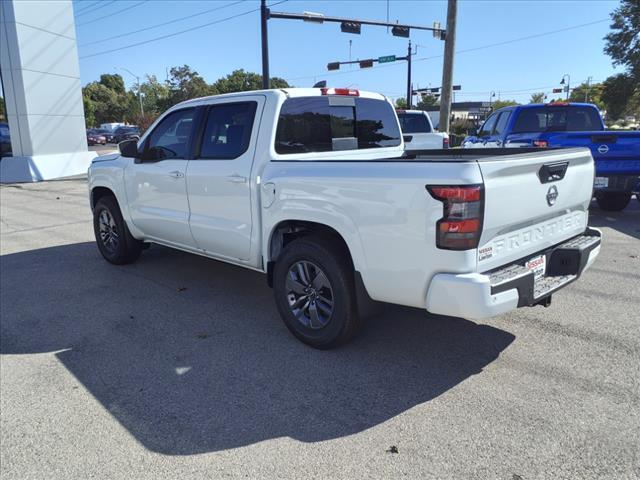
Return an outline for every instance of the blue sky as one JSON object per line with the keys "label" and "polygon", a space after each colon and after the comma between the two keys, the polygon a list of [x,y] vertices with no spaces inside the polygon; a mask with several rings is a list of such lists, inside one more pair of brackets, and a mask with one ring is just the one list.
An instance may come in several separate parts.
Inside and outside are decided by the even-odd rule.
{"label": "blue sky", "polygon": [[[534,91],[550,92],[565,73],[570,74],[572,86],[592,77],[596,83],[617,71],[603,52],[603,38],[609,30],[609,13],[618,6],[618,1],[501,1],[461,0],[458,7],[458,30],[453,83],[463,85],[455,100],[487,100],[492,90],[502,98],[526,102]],[[210,82],[239,68],[260,73],[261,69],[259,12],[252,12],[186,33],[126,49],[94,56],[90,55],[145,41],[248,12],[259,7],[258,0],[184,1],[164,0],[132,1],[124,0],[95,2],[75,0],[75,9],[82,84],[96,80],[101,73],[116,73],[115,67],[124,67],[139,75],[153,74],[163,80],[169,67],[188,64]],[[374,58],[388,54],[406,55],[407,39],[394,37],[383,28],[362,26],[362,35],[342,33],[338,24],[311,24],[299,21],[274,19],[269,21],[270,75],[282,77],[296,86],[310,86],[316,81],[326,79],[331,86],[348,86],[381,92],[394,98],[405,96],[406,87],[406,62],[387,64],[382,68],[364,69],[344,67],[338,72],[326,72],[327,62],[349,60],[349,39],[352,59]],[[344,17],[385,20],[387,16],[387,1],[319,1],[289,0],[273,7],[274,11],[302,12],[309,11]],[[414,87],[441,86],[443,43],[432,37],[431,32],[411,31],[411,40],[419,47],[413,66]],[[389,20],[430,26],[436,20],[446,25],[446,1],[389,1]],[[213,9],[217,10],[157,28],[139,31],[150,26]],[[129,32],[136,33],[100,43],[86,44]],[[128,74],[120,71],[129,87],[136,81]],[[587,26],[567,29],[592,22],[599,22]]]}

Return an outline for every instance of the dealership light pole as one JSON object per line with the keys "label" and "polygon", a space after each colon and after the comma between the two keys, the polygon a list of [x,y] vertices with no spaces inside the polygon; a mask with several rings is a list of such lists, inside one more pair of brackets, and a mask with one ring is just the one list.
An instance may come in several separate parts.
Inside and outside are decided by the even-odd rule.
{"label": "dealership light pole", "polygon": [[131,75],[135,78],[136,78],[138,90],[138,96],[141,114],[141,118],[144,118],[144,113],[142,100],[141,95],[141,87],[140,80],[139,76],[138,76],[129,70],[125,68],[116,66],[115,69],[119,69],[125,71]]}
{"label": "dealership light pole", "polygon": [[570,90],[570,75],[568,74],[564,74],[562,78],[560,83],[561,85],[565,85],[565,78],[567,79],[565,88],[566,94],[566,98],[567,102],[569,100]]}

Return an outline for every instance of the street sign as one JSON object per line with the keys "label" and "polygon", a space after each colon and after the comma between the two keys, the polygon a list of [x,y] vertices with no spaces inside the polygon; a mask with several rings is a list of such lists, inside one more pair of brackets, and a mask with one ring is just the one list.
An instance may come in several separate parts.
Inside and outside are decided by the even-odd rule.
{"label": "street sign", "polygon": [[388,55],[386,56],[382,56],[378,58],[378,63],[384,63],[395,62],[396,60],[396,56],[394,55]]}

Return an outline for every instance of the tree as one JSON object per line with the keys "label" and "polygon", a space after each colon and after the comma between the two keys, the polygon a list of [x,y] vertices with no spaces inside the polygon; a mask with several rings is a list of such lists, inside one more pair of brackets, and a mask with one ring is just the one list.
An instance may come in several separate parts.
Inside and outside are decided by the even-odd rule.
{"label": "tree", "polygon": [[435,95],[429,94],[424,94],[426,95],[422,95],[420,100],[416,106],[417,109],[424,110],[426,109],[426,107],[434,106],[438,104],[438,99]]}
{"label": "tree", "polygon": [[492,108],[494,111],[501,108],[508,106],[520,105],[519,104],[519,103],[514,100],[497,100],[492,102]]}
{"label": "tree", "polygon": [[535,104],[544,103],[546,96],[544,92],[538,92],[532,94],[529,103],[531,104]]}
{"label": "tree", "polygon": [[403,97],[396,99],[395,104],[396,108],[402,109],[406,109],[407,107],[407,103],[405,98]]}
{"label": "tree", "polygon": [[187,65],[179,67],[174,67],[170,69],[170,76],[167,81],[167,85],[169,89],[169,93],[168,102],[170,106],[186,100],[211,95],[219,92],[212,88],[197,71],[193,70]]}
{"label": "tree", "polygon": [[91,82],[82,89],[83,97],[83,102],[85,106],[85,117],[93,118],[96,125],[117,121],[124,121],[128,108],[128,101],[126,93],[120,93],[106,86],[100,82]]}
{"label": "tree", "polygon": [[126,91],[124,81],[121,75],[117,74],[101,74],[99,83],[112,90],[118,94],[125,94]]}
{"label": "tree", "polygon": [[601,99],[601,96],[603,88],[603,84],[599,83],[593,84],[588,84],[584,82],[572,89],[572,90],[569,96],[569,101],[574,102],[586,102],[595,104],[600,110],[604,110],[605,106]]}
{"label": "tree", "polygon": [[[262,76],[256,73],[248,72],[242,69],[234,71],[230,74],[217,80],[212,86],[219,94],[243,91],[250,91],[262,89]],[[271,88],[289,88],[290,86],[284,79],[276,77],[270,77],[270,84]]]}
{"label": "tree", "polygon": [[[140,88],[142,95],[143,105],[145,113],[151,115],[155,114],[156,115],[160,114],[171,106],[169,103],[170,91],[167,84],[159,82],[155,75],[146,75],[146,81],[141,84]],[[137,89],[133,90],[137,95]]]}
{"label": "tree", "polygon": [[604,50],[613,60],[614,66],[620,65],[624,65],[630,75],[640,82],[640,33],[640,1],[636,0],[621,0],[620,4],[611,15],[613,21],[610,27],[613,31],[605,36],[606,44]]}
{"label": "tree", "polygon": [[637,94],[637,87],[636,83],[631,76],[622,73],[608,77],[604,82],[602,91],[601,99],[606,109],[608,118],[614,120],[621,118],[626,112],[631,98]]}

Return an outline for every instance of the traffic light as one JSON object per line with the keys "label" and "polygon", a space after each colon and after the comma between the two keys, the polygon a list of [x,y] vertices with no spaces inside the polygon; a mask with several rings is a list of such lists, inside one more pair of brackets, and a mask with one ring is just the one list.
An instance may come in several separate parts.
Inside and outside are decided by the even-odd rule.
{"label": "traffic light", "polygon": [[330,71],[335,70],[339,70],[340,66],[340,62],[331,62],[327,64],[327,69]]}
{"label": "traffic light", "polygon": [[563,89],[561,88],[554,88],[552,91],[552,93],[562,93],[563,91]]}
{"label": "traffic light", "polygon": [[342,22],[341,25],[341,31],[345,33],[360,34],[361,32],[361,24],[356,22]]}
{"label": "traffic light", "polygon": [[360,69],[361,68],[368,68],[372,67],[374,62],[373,59],[366,59],[368,60],[363,60],[359,62]]}
{"label": "traffic light", "polygon": [[397,25],[392,28],[392,34],[393,36],[409,38],[410,34],[410,30],[409,27],[401,26]]}

